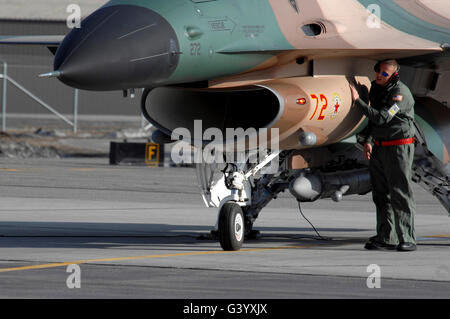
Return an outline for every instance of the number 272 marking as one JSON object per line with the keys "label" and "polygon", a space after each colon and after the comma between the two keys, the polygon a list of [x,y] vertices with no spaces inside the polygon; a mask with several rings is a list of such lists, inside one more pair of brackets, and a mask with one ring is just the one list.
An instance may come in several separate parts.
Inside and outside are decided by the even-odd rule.
{"label": "number 272 marking", "polygon": [[190,54],[192,56],[200,56],[201,54],[201,44],[199,43],[191,43],[191,47]]}
{"label": "number 272 marking", "polygon": [[323,112],[327,109],[328,105],[328,101],[325,95],[321,94],[318,96],[314,94],[312,94],[310,95],[312,99],[316,100],[316,104],[314,113],[313,114],[310,119],[311,120],[313,119],[319,107],[319,102],[321,102],[322,107],[320,111],[320,113],[317,119],[318,120],[322,121],[325,117],[323,114]]}

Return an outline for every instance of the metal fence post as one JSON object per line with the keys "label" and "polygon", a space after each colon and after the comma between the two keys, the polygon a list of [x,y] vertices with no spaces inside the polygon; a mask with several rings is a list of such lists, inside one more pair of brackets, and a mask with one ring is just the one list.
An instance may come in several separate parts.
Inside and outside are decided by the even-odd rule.
{"label": "metal fence post", "polygon": [[79,91],[80,90],[76,89],[74,91],[74,109],[73,126],[73,131],[75,135],[77,132],[77,125],[78,111],[79,95]]}
{"label": "metal fence post", "polygon": [[78,89],[74,91],[74,119],[75,123],[73,123],[63,115],[58,112],[29,91],[12,78],[8,76],[8,66],[6,61],[0,60],[3,66],[3,73],[0,73],[0,79],[2,79],[2,87],[1,114],[2,112],[1,129],[2,131],[6,131],[6,122],[7,100],[7,87],[8,81],[21,91],[45,108],[49,111],[68,124],[72,126],[75,133],[77,132],[78,103],[79,95]]}
{"label": "metal fence post", "polygon": [[2,131],[5,132],[6,130],[6,116],[7,98],[7,80],[8,82],[7,75],[7,64],[4,60],[3,63],[3,78],[2,100]]}

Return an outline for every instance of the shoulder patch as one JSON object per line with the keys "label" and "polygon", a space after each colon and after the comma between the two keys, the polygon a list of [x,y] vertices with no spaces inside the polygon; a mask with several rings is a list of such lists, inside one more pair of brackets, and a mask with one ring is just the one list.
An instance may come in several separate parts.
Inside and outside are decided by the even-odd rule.
{"label": "shoulder patch", "polygon": [[403,95],[394,95],[393,97],[393,101],[396,101],[401,102],[403,99]]}
{"label": "shoulder patch", "polygon": [[389,115],[392,117],[396,115],[399,111],[400,109],[396,103],[388,110]]}

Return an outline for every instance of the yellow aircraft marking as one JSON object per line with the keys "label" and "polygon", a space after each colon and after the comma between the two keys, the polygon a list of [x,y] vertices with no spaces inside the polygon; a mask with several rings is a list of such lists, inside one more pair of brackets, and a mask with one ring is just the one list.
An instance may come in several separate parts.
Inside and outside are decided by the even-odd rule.
{"label": "yellow aircraft marking", "polygon": [[19,170],[17,169],[12,169],[4,168],[0,168],[0,171],[12,172],[16,172]]}
{"label": "yellow aircraft marking", "polygon": [[248,249],[244,249],[237,251],[205,251],[182,253],[152,255],[121,257],[112,258],[92,259],[82,260],[67,262],[53,263],[19,267],[7,268],[0,268],[0,273],[4,272],[8,272],[24,270],[46,269],[67,266],[73,264],[83,264],[101,262],[123,261],[144,259],[159,258],[171,257],[190,256],[209,255],[220,254],[235,253],[252,252],[257,252],[275,250],[296,249],[307,248],[311,246],[292,246],[274,247],[264,248]]}

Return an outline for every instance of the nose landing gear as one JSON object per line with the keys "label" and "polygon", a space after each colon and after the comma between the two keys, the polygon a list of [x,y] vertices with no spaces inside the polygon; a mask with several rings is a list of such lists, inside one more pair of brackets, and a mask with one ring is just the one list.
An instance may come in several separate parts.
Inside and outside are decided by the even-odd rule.
{"label": "nose landing gear", "polygon": [[226,202],[222,207],[219,213],[219,226],[218,224],[219,233],[218,231],[220,244],[223,250],[228,251],[236,251],[240,249],[244,241],[245,228],[244,223],[244,215],[241,207],[237,203],[233,202]]}

